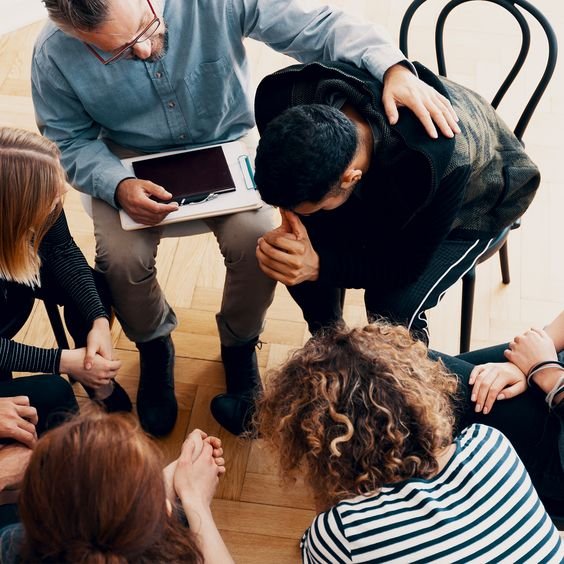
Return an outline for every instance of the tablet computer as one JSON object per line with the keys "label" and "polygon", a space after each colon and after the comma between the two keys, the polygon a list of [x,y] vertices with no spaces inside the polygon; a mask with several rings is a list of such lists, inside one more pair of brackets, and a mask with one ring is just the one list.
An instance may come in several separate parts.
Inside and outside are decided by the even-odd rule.
{"label": "tablet computer", "polygon": [[223,151],[220,145],[166,156],[160,156],[136,161],[132,163],[134,173],[138,178],[150,181],[161,186],[173,195],[172,200],[182,205],[206,200],[212,195],[236,191],[235,184]]}
{"label": "tablet computer", "polygon": [[[168,214],[159,225],[166,225],[190,221],[192,222],[209,217],[214,217],[259,209],[262,205],[262,201],[254,183],[253,170],[246,146],[240,141],[231,141],[210,146],[187,149],[172,152],[160,153],[123,159],[121,162],[130,175],[135,175],[134,166],[143,162],[160,160],[172,156],[187,155],[191,153],[200,153],[205,149],[216,149],[222,152],[222,157],[218,162],[226,161],[228,170],[236,188],[231,191],[213,196],[206,197],[202,200],[187,202],[176,210]],[[135,222],[122,208],[119,212],[121,224],[124,230],[132,230],[148,228],[152,226]],[[190,170],[182,170],[177,174],[180,178],[187,179]],[[197,168],[202,168],[200,159]],[[215,181],[216,187],[222,184]]]}

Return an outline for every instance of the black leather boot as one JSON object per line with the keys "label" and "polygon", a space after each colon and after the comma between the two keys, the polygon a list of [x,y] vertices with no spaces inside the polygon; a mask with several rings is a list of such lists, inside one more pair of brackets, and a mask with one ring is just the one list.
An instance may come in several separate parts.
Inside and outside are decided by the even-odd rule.
{"label": "black leather boot", "polygon": [[136,344],[140,354],[140,378],[137,399],[137,410],[142,428],[147,432],[155,436],[164,436],[171,432],[176,421],[178,409],[174,391],[174,365],[175,353],[171,335]]}
{"label": "black leather boot", "polygon": [[226,429],[234,435],[239,435],[244,432],[251,431],[250,426],[254,412],[255,398],[262,388],[257,361],[256,350],[257,338],[240,346],[221,346],[221,354],[225,372],[226,386],[226,393],[214,397],[210,405],[211,412],[215,419]]}
{"label": "black leather boot", "polygon": [[129,397],[126,391],[120,385],[117,381],[113,380],[113,391],[109,396],[103,399],[97,399],[95,390],[83,385],[90,398],[104,407],[107,413],[118,412],[132,412],[132,405]]}

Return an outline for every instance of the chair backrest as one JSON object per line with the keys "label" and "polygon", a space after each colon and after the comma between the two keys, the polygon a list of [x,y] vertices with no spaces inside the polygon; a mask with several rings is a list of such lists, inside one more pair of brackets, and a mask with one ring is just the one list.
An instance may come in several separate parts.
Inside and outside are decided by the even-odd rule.
{"label": "chair backrest", "polygon": [[[526,0],[448,0],[441,10],[436,20],[435,35],[435,46],[438,69],[440,76],[447,76],[444,49],[444,33],[445,25],[448,15],[457,7],[468,2],[476,1],[493,3],[506,9],[516,20],[521,30],[522,36],[521,48],[515,62],[491,102],[493,107],[497,108],[522,68],[528,55],[531,42],[531,32],[525,13],[539,24],[546,36],[548,48],[547,60],[544,71],[517,122],[514,132],[517,138],[521,140],[531,118],[554,72],[557,56],[557,40],[554,30],[544,15],[534,6]],[[400,49],[408,58],[408,36],[410,24],[415,13],[427,0],[414,0],[407,9],[402,19],[400,31]]]}

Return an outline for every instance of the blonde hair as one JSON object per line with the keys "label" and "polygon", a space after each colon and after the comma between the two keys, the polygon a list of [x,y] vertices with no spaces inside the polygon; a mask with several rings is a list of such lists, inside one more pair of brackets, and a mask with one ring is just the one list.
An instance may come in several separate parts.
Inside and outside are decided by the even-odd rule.
{"label": "blonde hair", "polygon": [[39,247],[44,236],[60,213],[61,204],[54,205],[64,192],[65,176],[59,161],[59,151],[54,143],[36,133],[14,128],[0,127],[0,278],[30,286],[39,285],[39,271],[41,264],[39,253]]}
{"label": "blonde hair", "polygon": [[454,420],[452,398],[457,389],[457,382],[441,363],[429,360],[425,345],[413,340],[406,328],[378,322],[365,327],[350,330],[343,326],[311,340],[268,379],[255,421],[261,435],[278,456],[281,476],[292,481],[302,469],[319,505],[328,507],[343,499],[378,491],[383,485],[413,478],[427,478],[438,471],[437,454],[452,443]]}

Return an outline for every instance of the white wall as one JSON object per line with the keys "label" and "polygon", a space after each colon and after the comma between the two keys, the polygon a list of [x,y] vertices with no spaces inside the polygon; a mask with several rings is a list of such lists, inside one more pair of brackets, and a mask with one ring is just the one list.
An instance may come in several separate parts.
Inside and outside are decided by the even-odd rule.
{"label": "white wall", "polygon": [[0,0],[0,35],[12,31],[41,19],[45,17],[45,10],[41,0]]}

